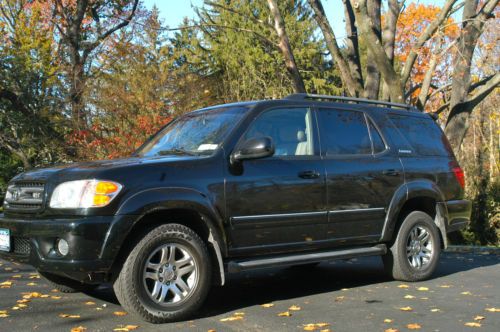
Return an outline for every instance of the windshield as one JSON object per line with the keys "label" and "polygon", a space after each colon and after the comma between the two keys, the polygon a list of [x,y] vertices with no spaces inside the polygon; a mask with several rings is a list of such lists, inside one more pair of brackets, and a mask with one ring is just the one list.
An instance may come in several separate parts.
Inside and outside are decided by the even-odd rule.
{"label": "windshield", "polygon": [[149,141],[144,144],[135,154],[139,156],[147,157],[167,155],[210,155],[216,150],[233,127],[237,124],[248,107],[242,106],[235,107],[233,106],[194,112],[185,115],[172,122],[159,132]]}

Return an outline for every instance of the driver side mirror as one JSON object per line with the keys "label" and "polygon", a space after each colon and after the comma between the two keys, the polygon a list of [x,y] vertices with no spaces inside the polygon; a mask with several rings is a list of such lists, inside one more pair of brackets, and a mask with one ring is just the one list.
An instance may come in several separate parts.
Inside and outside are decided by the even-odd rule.
{"label": "driver side mirror", "polygon": [[261,137],[257,138],[252,138],[247,140],[240,145],[232,154],[230,158],[231,163],[239,162],[245,160],[256,159],[263,158],[271,156],[275,153],[275,148],[271,138],[269,137]]}

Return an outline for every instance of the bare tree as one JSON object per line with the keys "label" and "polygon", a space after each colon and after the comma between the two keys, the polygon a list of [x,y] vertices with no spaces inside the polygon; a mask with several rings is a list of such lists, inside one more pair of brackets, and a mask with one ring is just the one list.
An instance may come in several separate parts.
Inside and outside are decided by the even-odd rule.
{"label": "bare tree", "polygon": [[133,0],[117,2],[82,0],[76,0],[75,5],[68,5],[64,0],[55,0],[53,10],[53,19],[58,30],[61,35],[61,40],[67,51],[69,58],[68,74],[70,83],[69,92],[69,97],[73,119],[78,127],[82,126],[85,121],[84,103],[82,97],[85,85],[86,75],[85,68],[88,64],[90,54],[112,34],[128,25],[134,16],[138,5],[139,0]]}

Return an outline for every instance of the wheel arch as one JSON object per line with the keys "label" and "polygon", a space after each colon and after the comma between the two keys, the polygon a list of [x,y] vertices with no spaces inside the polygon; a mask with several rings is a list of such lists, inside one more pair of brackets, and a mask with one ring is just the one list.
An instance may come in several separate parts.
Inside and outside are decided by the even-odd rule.
{"label": "wheel arch", "polygon": [[[206,243],[212,260],[215,281],[222,286],[225,282],[223,259],[227,254],[226,238],[221,217],[216,209],[203,194],[194,190],[185,188],[158,188],[141,192],[130,197],[120,206],[118,213],[138,216],[130,225],[111,225],[116,229],[108,231],[108,235],[117,234],[115,239],[106,239],[105,246],[117,248],[111,270],[112,277],[120,268],[122,263],[137,242],[151,229],[162,224],[171,223],[181,224],[194,230]],[[103,247],[103,252],[107,251]]]}
{"label": "wheel arch", "polygon": [[447,248],[446,225],[447,213],[444,203],[444,196],[436,184],[429,180],[416,180],[404,184],[395,192],[388,209],[381,237],[381,242],[389,242],[394,239],[394,235],[398,230],[404,219],[409,213],[416,210],[425,212],[431,216],[439,230],[441,241],[443,248]]}

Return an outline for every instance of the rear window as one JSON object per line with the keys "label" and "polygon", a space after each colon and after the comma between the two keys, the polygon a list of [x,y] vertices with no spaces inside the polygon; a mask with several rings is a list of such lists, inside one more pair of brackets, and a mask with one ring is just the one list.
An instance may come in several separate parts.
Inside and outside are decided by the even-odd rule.
{"label": "rear window", "polygon": [[431,118],[425,117],[408,116],[396,114],[390,114],[389,116],[394,124],[412,147],[416,153],[426,156],[447,156],[451,153],[448,142],[443,132],[435,122]]}

